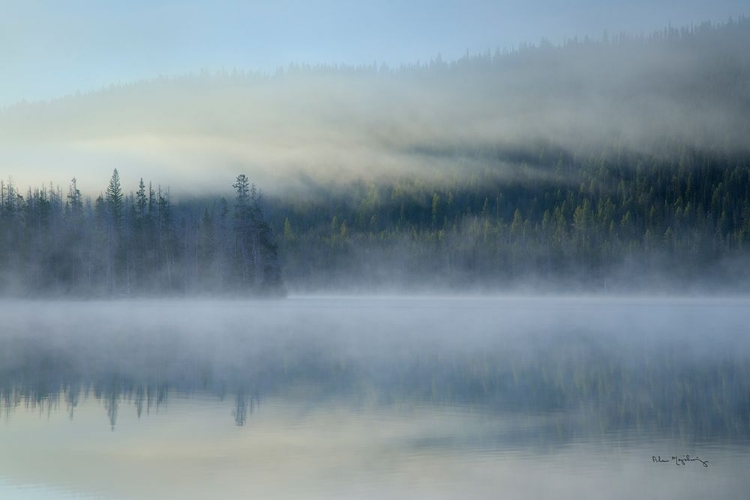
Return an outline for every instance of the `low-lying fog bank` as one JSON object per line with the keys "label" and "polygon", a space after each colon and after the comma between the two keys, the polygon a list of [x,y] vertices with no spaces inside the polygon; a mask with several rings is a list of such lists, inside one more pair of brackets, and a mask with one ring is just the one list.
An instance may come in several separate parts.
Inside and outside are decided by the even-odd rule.
{"label": "low-lying fog bank", "polygon": [[165,400],[170,393],[236,398],[240,425],[255,402],[272,397],[301,398],[317,404],[340,400],[355,405],[430,404],[472,406],[494,412],[587,411],[604,429],[656,428],[685,434],[694,439],[750,435],[750,340],[746,334],[750,318],[750,299],[511,297],[291,297],[284,301],[152,300],[100,301],[5,301],[0,303],[0,396],[6,413],[21,405],[67,406],[72,415],[80,397],[91,394],[106,404],[114,427],[119,402],[133,401],[140,415],[143,405]]}

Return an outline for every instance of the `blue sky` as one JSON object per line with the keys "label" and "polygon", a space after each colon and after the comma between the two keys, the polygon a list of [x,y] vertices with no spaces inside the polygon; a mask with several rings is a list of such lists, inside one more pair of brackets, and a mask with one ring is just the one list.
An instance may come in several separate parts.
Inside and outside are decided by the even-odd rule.
{"label": "blue sky", "polygon": [[322,1],[281,0],[272,2],[253,1],[157,0],[104,1],[88,0],[0,0],[0,58],[3,67],[0,82],[0,107],[25,99],[33,101],[164,75],[233,68],[269,72],[292,63],[397,64],[428,60],[440,53],[444,59],[455,59],[468,51],[472,53],[517,46],[520,42],[538,42],[543,36],[555,42],[574,36],[600,36],[604,32],[647,33],[670,24],[677,27],[707,20],[718,22],[750,13],[748,0],[669,0],[593,1],[589,0],[465,1],[451,0],[357,1],[326,0]]}

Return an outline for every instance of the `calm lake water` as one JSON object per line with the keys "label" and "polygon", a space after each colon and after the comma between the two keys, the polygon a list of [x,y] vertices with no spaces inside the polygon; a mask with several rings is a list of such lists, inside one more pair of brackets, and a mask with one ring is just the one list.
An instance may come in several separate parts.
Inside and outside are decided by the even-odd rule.
{"label": "calm lake water", "polygon": [[156,300],[84,302],[0,301],[0,498],[36,499],[225,498],[681,498],[747,498],[750,484],[750,299],[588,298],[296,297],[278,301]]}

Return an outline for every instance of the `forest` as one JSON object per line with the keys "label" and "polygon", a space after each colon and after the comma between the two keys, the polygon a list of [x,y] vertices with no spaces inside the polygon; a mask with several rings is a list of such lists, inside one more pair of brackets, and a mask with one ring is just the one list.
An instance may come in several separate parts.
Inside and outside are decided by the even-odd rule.
{"label": "forest", "polygon": [[60,187],[28,189],[23,196],[11,182],[0,182],[0,290],[8,295],[27,296],[71,295],[85,297],[146,295],[219,294],[279,295],[284,293],[276,245],[263,213],[261,193],[243,173],[234,182],[235,195],[232,206],[223,197],[205,204],[199,211],[194,204],[173,204],[169,188],[146,186],[142,178],[135,193],[126,194],[121,186],[119,172],[115,168],[106,191],[94,201],[82,195],[74,177],[65,197]]}
{"label": "forest", "polygon": [[65,196],[59,187],[29,189],[23,196],[11,182],[0,182],[0,281],[5,294],[145,295],[157,293],[186,294],[253,292],[279,294],[285,285],[296,290],[505,290],[523,287],[549,287],[554,290],[635,291],[639,289],[697,291],[704,289],[746,290],[750,281],[746,260],[750,257],[750,156],[679,148],[664,156],[629,153],[615,148],[579,158],[551,148],[528,152],[512,183],[504,177],[505,169],[489,167],[472,171],[441,172],[432,179],[405,175],[395,181],[353,181],[342,186],[318,185],[306,195],[264,197],[244,175],[237,178],[235,200],[200,198],[173,202],[170,190],[140,183],[135,193],[124,194],[116,171],[105,193],[93,201],[81,195],[74,178]]}
{"label": "forest", "polygon": [[319,185],[317,195],[295,201],[273,198],[269,202],[272,224],[278,231],[285,272],[289,285],[376,288],[500,290],[527,287],[564,291],[579,290],[624,292],[653,291],[748,290],[750,276],[745,264],[750,256],[750,156],[689,149],[683,146],[663,156],[630,153],[613,147],[596,155],[578,157],[553,148],[529,151],[512,183],[504,178],[505,169],[489,167],[471,172],[458,171],[428,179],[405,176],[390,183],[356,182],[338,188]]}
{"label": "forest", "polygon": [[[133,295],[156,293],[207,293],[289,289],[296,291],[528,291],[697,292],[750,290],[750,76],[750,18],[672,29],[646,35],[605,35],[599,39],[571,39],[558,46],[548,42],[466,56],[455,61],[434,60],[393,68],[375,64],[358,67],[293,65],[270,76],[235,70],[156,79],[41,103],[21,103],[0,112],[0,162],[22,164],[32,144],[40,153],[28,160],[50,175],[51,185],[22,192],[6,177],[0,190],[0,287],[9,294],[58,293]],[[133,161],[133,172],[154,171],[160,180],[170,171],[179,188],[174,192],[142,183],[128,195],[115,181],[94,201],[82,195],[74,180],[65,196],[53,178],[62,170],[57,159],[112,171],[105,158],[119,165],[133,150],[150,159],[148,168]],[[217,194],[226,189],[223,173],[241,164],[265,192],[246,186],[229,202]]]}

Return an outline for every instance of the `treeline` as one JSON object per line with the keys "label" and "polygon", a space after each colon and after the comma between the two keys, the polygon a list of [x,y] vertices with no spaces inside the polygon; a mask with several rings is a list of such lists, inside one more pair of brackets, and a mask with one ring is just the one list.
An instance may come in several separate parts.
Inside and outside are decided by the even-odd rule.
{"label": "treeline", "polygon": [[264,217],[261,194],[245,175],[238,176],[234,185],[235,195],[232,206],[223,198],[203,203],[172,203],[169,188],[146,186],[142,179],[135,193],[125,194],[121,186],[118,170],[114,171],[106,191],[93,201],[83,196],[73,178],[66,195],[57,187],[30,188],[24,195],[10,182],[0,181],[0,292],[11,296],[69,294],[84,296],[126,296],[150,294],[223,293],[276,294],[284,292],[280,266],[272,232]]}
{"label": "treeline", "polygon": [[578,156],[550,146],[515,153],[513,161],[486,159],[487,166],[473,171],[457,166],[454,172],[437,173],[431,178],[406,176],[387,182],[355,182],[340,187],[312,186],[308,195],[295,200],[280,198],[272,200],[275,227],[283,228],[279,243],[285,259],[285,275],[290,286],[306,288],[347,286],[420,288],[431,285],[499,289],[529,284],[606,289],[653,287],[680,288],[695,286],[749,287],[747,260],[750,255],[750,157],[717,150],[696,150],[677,145],[667,154],[658,156],[628,152],[615,147],[598,153]]}
{"label": "treeline", "polygon": [[[618,36],[534,46],[400,67],[293,66],[272,76],[222,73],[160,79],[51,102],[13,106],[0,112],[0,137],[7,141],[56,141],[68,130],[71,138],[151,134],[167,138],[184,134],[242,137],[240,147],[265,167],[268,183],[285,188],[268,199],[269,227],[251,221],[241,230],[227,202],[209,200],[172,206],[168,192],[141,188],[121,201],[110,191],[97,202],[83,202],[74,185],[66,198],[58,189],[38,189],[18,197],[14,186],[4,185],[0,210],[0,279],[5,290],[47,290],[57,287],[125,294],[153,290],[230,290],[261,287],[280,280],[270,227],[279,235],[279,254],[287,283],[297,289],[467,287],[500,289],[529,283],[601,289],[716,285],[748,288],[750,125],[750,18],[718,25],[704,24],[678,30],[670,28],[647,36]],[[210,150],[217,164],[229,163],[220,150]],[[193,120],[194,115],[212,116],[215,120]]]}

